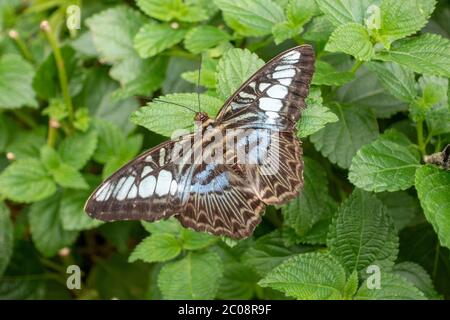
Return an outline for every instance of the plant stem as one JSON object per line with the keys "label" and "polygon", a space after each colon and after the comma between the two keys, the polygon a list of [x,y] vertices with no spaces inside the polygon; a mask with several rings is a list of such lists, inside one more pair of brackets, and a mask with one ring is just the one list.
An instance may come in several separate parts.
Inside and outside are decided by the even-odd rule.
{"label": "plant stem", "polygon": [[416,123],[417,137],[419,149],[422,155],[422,156],[426,155],[426,145],[424,141],[423,130],[423,120],[418,120]]}
{"label": "plant stem", "polygon": [[356,60],[351,70],[350,71],[354,76],[356,72],[359,68],[360,68],[363,63],[364,62],[360,60]]}
{"label": "plant stem", "polygon": [[61,90],[62,92],[64,102],[67,108],[69,120],[72,125],[74,118],[73,106],[69,90],[68,81],[67,75],[58,40],[47,21],[41,21],[41,28],[44,32],[51,47],[55,58]]}
{"label": "plant stem", "polygon": [[19,33],[15,30],[10,30],[9,33],[9,37],[14,41],[16,45],[19,49],[22,55],[25,59],[31,63],[34,63],[34,59],[32,55],[22,38],[21,38]]}
{"label": "plant stem", "polygon": [[48,130],[47,142],[48,146],[53,147],[51,148],[55,147],[56,143],[57,135],[57,129],[52,122],[54,121],[51,119],[49,119]]}
{"label": "plant stem", "polygon": [[59,273],[64,274],[66,273],[65,267],[48,259],[44,258],[40,258],[41,263],[45,266]]}

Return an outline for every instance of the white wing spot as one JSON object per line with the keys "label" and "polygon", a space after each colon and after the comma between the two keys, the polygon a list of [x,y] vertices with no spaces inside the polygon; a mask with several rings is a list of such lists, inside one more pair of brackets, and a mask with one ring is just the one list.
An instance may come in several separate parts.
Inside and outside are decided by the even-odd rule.
{"label": "white wing spot", "polygon": [[267,124],[276,124],[276,119],[279,118],[279,114],[277,112],[267,111],[265,113],[267,117],[267,121],[266,119]]}
{"label": "white wing spot", "polygon": [[147,162],[152,162],[153,160],[152,156],[150,155],[146,157],[145,160]]}
{"label": "white wing spot", "polygon": [[170,194],[173,195],[177,192],[178,186],[178,184],[176,180],[172,180],[170,187]]}
{"label": "white wing spot", "polygon": [[110,186],[110,182],[106,182],[96,193],[95,198],[98,201],[104,201],[108,192]]}
{"label": "white wing spot", "polygon": [[259,91],[262,92],[270,86],[272,85],[269,83],[260,83],[259,86]]}
{"label": "white wing spot", "polygon": [[115,187],[113,194],[113,197],[117,197],[116,196],[121,189],[126,179],[126,177],[121,177],[116,186]]}
{"label": "white wing spot", "polygon": [[259,107],[264,110],[269,111],[279,111],[283,106],[282,101],[277,99],[267,98],[261,98],[259,101]]}
{"label": "white wing spot", "polygon": [[133,184],[128,194],[128,198],[131,199],[132,199],[136,198],[138,191],[138,190],[135,184]]}
{"label": "white wing spot", "polygon": [[295,51],[287,53],[284,57],[283,55],[283,60],[293,61],[297,62],[299,60],[301,55],[300,52],[296,51]]}
{"label": "white wing spot", "polygon": [[155,193],[160,196],[162,196],[168,194],[171,185],[172,175],[170,171],[165,170],[161,170],[159,173],[156,186]]}
{"label": "white wing spot", "polygon": [[239,93],[239,95],[240,97],[246,99],[244,98],[255,99],[256,97],[256,96],[252,94],[247,93],[242,91],[242,92]]}
{"label": "white wing spot", "polygon": [[128,193],[135,180],[134,176],[128,176],[117,194],[116,199],[120,201],[126,199]]}
{"label": "white wing spot", "polygon": [[160,150],[159,159],[159,165],[162,166],[164,165],[165,157],[165,148],[161,148]]}
{"label": "white wing spot", "polygon": [[139,190],[138,192],[140,197],[144,198],[148,197],[152,195],[155,189],[156,183],[156,179],[155,177],[150,175],[151,176],[148,176],[141,181],[139,185]]}
{"label": "white wing spot", "polygon": [[288,69],[292,69],[294,67],[291,65],[280,65],[276,67],[275,68],[274,70],[276,71],[279,71]]}
{"label": "white wing spot", "polygon": [[142,171],[141,176],[141,177],[145,177],[145,176],[153,171],[153,169],[149,166],[145,166]]}
{"label": "white wing spot", "polygon": [[288,91],[286,87],[281,85],[274,85],[267,90],[267,95],[273,98],[283,99],[288,93]]}
{"label": "white wing spot", "polygon": [[290,69],[286,70],[280,71],[273,73],[272,77],[275,79],[286,78],[291,78],[295,76],[295,70],[293,69]]}
{"label": "white wing spot", "polygon": [[292,79],[290,78],[284,78],[286,79],[281,79],[277,81],[282,85],[286,86],[286,87],[290,85],[292,81]]}
{"label": "white wing spot", "polygon": [[254,81],[250,83],[247,85],[253,89],[255,89],[255,82]]}

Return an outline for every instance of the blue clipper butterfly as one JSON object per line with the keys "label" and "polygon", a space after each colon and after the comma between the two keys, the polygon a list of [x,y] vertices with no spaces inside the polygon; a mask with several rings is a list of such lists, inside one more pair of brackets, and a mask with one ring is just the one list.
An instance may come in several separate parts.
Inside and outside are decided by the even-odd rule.
{"label": "blue clipper butterfly", "polygon": [[[259,140],[263,142],[254,147],[248,145],[253,138],[244,136],[245,147],[237,140],[237,145],[251,153],[254,149],[271,160],[268,151],[273,149],[279,158],[276,173],[266,174],[264,166],[257,164],[243,164],[232,161],[205,163],[195,160],[196,148],[207,151],[224,145],[226,139],[216,141],[206,134],[197,143],[192,133],[163,143],[145,152],[110,176],[95,190],[86,203],[85,210],[91,217],[105,221],[120,220],[140,220],[153,221],[175,217],[183,226],[217,235],[223,235],[237,239],[249,237],[261,220],[261,216],[266,205],[281,205],[296,197],[303,186],[303,167],[301,143],[296,134],[296,124],[306,106],[305,102],[314,70],[314,52],[310,45],[301,45],[288,50],[276,56],[254,74],[226,101],[215,119],[211,119],[203,112],[196,113],[195,120],[202,122],[200,131],[204,133],[211,128],[223,133],[233,129],[254,129]],[[186,142],[194,146],[185,154],[178,157],[177,149]]]}

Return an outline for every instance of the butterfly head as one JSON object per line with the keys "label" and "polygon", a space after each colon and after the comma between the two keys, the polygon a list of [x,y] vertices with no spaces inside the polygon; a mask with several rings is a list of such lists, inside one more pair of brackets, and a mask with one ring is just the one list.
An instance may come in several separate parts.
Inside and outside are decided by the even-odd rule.
{"label": "butterfly head", "polygon": [[199,121],[203,123],[207,121],[209,118],[208,114],[204,112],[197,112],[195,116],[194,121]]}

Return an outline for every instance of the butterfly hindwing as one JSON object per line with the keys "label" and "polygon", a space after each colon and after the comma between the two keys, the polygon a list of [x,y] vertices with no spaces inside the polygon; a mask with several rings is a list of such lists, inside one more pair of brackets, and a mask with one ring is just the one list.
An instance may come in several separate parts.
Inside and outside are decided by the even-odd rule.
{"label": "butterfly hindwing", "polygon": [[223,164],[208,163],[200,165],[195,168],[191,182],[189,198],[181,213],[175,217],[186,227],[190,227],[198,231],[205,231],[217,235],[225,235],[232,238],[243,238],[249,236],[253,231],[261,219],[260,214],[264,207],[264,205],[255,193],[250,183],[246,179],[231,168]]}

